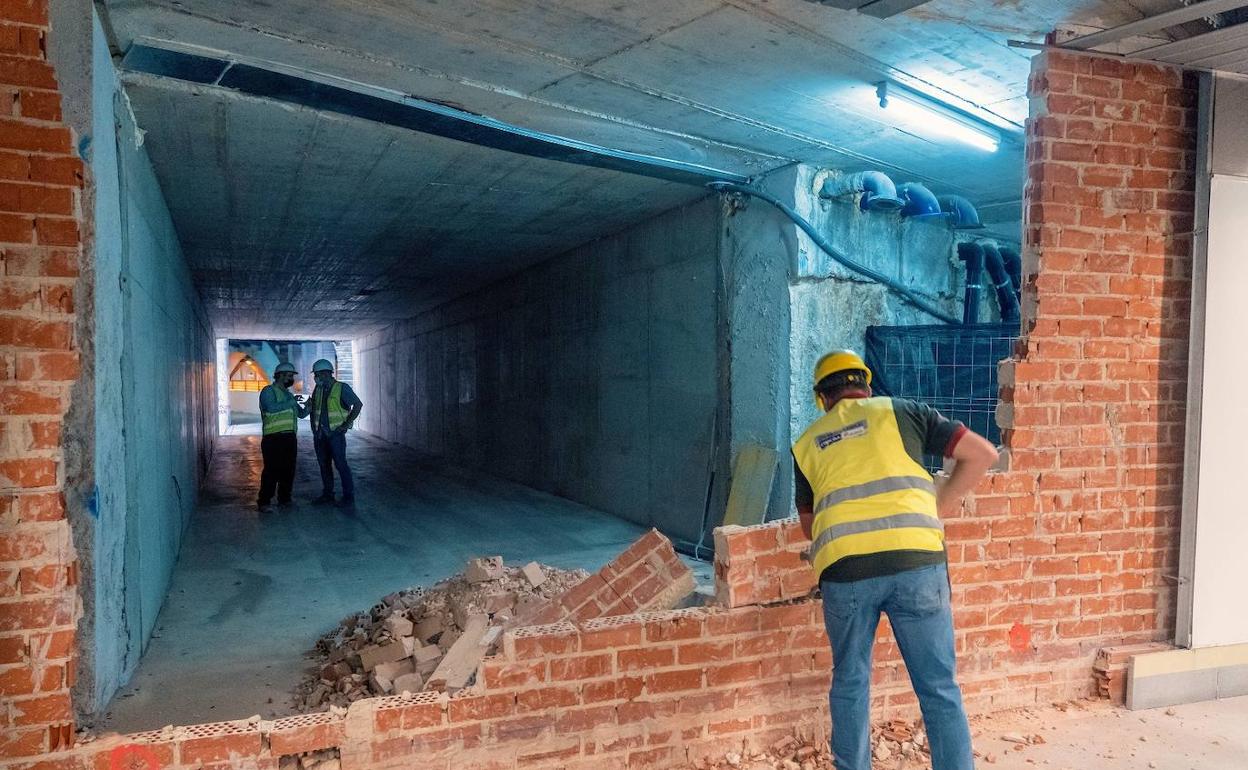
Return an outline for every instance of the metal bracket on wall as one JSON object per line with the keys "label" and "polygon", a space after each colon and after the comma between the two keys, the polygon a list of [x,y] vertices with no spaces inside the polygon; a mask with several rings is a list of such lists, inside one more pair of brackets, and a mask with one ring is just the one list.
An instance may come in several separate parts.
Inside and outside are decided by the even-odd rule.
{"label": "metal bracket on wall", "polygon": [[725,170],[603,146],[525,128],[451,106],[425,100],[398,91],[276,63],[257,60],[202,47],[144,38],[133,43],[120,63],[123,70],[227,89],[254,96],[354,117],[512,153],[623,172],[674,182],[701,186],[713,181],[748,182],[748,177]]}

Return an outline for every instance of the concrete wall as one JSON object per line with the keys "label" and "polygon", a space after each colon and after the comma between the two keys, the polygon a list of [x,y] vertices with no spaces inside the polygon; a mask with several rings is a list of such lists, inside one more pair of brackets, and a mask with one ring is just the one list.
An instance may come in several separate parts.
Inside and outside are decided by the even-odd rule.
{"label": "concrete wall", "polygon": [[365,406],[359,427],[377,435],[485,472],[512,479],[665,531],[678,538],[699,540],[712,455],[712,425],[716,418],[720,330],[718,324],[719,201],[708,199],[664,214],[623,233],[590,243],[499,283],[359,341],[356,374]]}
{"label": "concrete wall", "polygon": [[88,141],[91,178],[94,190],[95,342],[95,487],[90,568],[84,592],[93,627],[81,640],[83,663],[78,708],[85,711],[98,710],[133,672],[154,627],[211,452],[216,431],[213,373],[214,341],[160,189],[117,78],[97,20],[93,45],[93,134]]}
{"label": "concrete wall", "polygon": [[[819,416],[811,395],[814,364],[823,353],[842,347],[864,353],[866,329],[871,326],[938,324],[943,322],[905,302],[899,295],[835,262],[802,233],[797,241],[790,288],[792,323],[790,363],[793,374],[790,417],[795,436]],[[893,278],[926,299],[936,307],[957,318],[962,318],[962,295],[965,284],[965,265],[957,257],[956,242],[963,238],[943,221],[904,219],[895,213],[862,212],[854,199],[824,201],[815,194],[822,184],[822,175],[810,166],[801,166],[795,181],[799,208],[849,259]],[[992,323],[1001,317],[986,277],[979,320]]]}
{"label": "concrete wall", "polygon": [[[813,368],[820,355],[834,348],[849,348],[862,353],[867,326],[942,323],[900,299],[896,294],[835,262],[775,207],[757,198],[733,199],[724,218],[722,269],[727,290],[724,311],[730,340],[723,392],[730,394],[725,422],[732,460],[744,446],[754,444],[772,448],[781,456],[768,510],[768,519],[784,518],[792,513],[792,478],[788,456],[792,439],[819,416],[811,395]],[[837,248],[858,263],[896,279],[950,315],[961,318],[965,268],[956,255],[956,241],[971,236],[956,233],[943,222],[903,220],[899,215],[861,212],[853,200],[821,200],[817,194],[825,173],[812,166],[796,165],[767,176],[759,185],[814,224]],[[979,318],[988,322],[999,318],[994,297],[985,293]]]}

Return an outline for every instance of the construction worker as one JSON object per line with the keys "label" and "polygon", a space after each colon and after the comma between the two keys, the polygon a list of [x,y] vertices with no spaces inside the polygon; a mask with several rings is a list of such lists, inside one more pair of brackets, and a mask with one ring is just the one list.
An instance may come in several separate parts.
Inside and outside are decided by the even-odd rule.
{"label": "construction worker", "polygon": [[257,506],[259,511],[267,513],[276,490],[278,505],[285,506],[291,503],[297,453],[296,431],[298,419],[307,416],[308,410],[289,390],[295,381],[296,369],[290,362],[282,362],[274,369],[273,383],[261,389],[259,397],[263,434],[261,444],[263,463]]}
{"label": "construction worker", "polygon": [[[831,749],[837,770],[870,770],[871,758],[869,714],[872,650],[881,611],[887,614],[921,708],[929,740],[933,770],[974,770],[971,737],[955,672],[955,648],[942,518],[955,514],[968,493],[998,458],[991,443],[927,405],[897,398],[871,397],[872,372],[855,352],[841,350],[819,359],[814,376],[816,401],[824,412],[794,444],[795,500],[804,534],[813,541],[807,553],[820,584],[826,629],[833,655],[832,683],[829,696],[832,725]],[[922,463],[924,454],[952,457],[957,463],[939,491]]]}
{"label": "construction worker", "polygon": [[311,401],[311,417],[314,434],[314,444],[322,479],[322,494],[313,503],[334,503],[334,468],[336,468],[342,484],[341,505],[348,506],[354,503],[354,487],[352,475],[346,459],[346,432],[351,429],[362,409],[362,403],[350,386],[334,379],[334,365],[326,359],[319,359],[312,366],[316,384]]}

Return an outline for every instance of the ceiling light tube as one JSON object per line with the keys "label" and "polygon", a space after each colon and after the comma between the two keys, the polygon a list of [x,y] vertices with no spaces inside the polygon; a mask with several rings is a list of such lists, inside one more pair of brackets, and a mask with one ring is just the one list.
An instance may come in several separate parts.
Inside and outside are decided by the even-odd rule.
{"label": "ceiling light tube", "polygon": [[894,83],[883,81],[876,85],[879,106],[901,120],[902,126],[913,126],[921,132],[957,140],[981,150],[996,152],[1002,139],[999,133],[938,101]]}

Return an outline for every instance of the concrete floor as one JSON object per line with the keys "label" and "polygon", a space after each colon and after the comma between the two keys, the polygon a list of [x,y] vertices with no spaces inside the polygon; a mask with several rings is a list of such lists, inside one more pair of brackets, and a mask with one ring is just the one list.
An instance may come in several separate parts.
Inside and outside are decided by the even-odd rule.
{"label": "concrete floor", "polygon": [[513,564],[536,560],[558,567],[597,570],[643,532],[643,528],[600,511],[515,484],[459,471],[422,459],[411,451],[356,432],[350,436],[348,452],[357,483],[356,511],[307,504],[319,491],[319,478],[309,434],[301,433],[294,507],[261,516],[254,505],[260,470],[259,437],[254,426],[235,426],[220,439],[198,510],[187,533],[155,634],[130,685],[118,694],[95,729],[128,732],[181,724],[290,713],[287,699],[309,662],[303,657],[318,637],[349,612],[364,609],[389,592],[412,585],[430,584],[460,570],[468,557],[497,553]]}
{"label": "concrete floor", "polygon": [[[1248,696],[1159,709],[1132,711],[1110,705],[1107,700],[1067,704],[1065,710],[1053,709],[1015,711],[973,720],[974,746],[983,755],[976,766],[998,770],[1085,770],[1245,770],[1248,766]],[[1044,736],[1045,744],[1021,747],[1000,737],[1010,733]]]}

